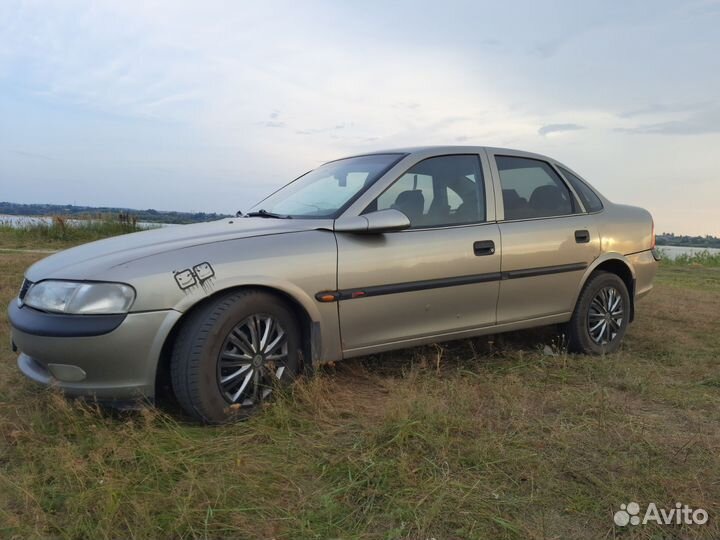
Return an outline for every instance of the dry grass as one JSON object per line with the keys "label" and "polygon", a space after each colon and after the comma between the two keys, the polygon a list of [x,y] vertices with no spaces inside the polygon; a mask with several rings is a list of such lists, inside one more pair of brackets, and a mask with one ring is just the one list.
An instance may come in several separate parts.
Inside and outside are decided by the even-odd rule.
{"label": "dry grass", "polygon": [[[558,340],[553,328],[409,350],[337,364],[300,383],[248,423],[218,428],[197,427],[175,414],[154,410],[120,416],[93,409],[30,385],[17,372],[9,347],[0,352],[0,537],[123,538],[562,538],[718,538],[720,507],[720,380],[719,367],[720,273],[717,268],[663,268],[655,292],[639,304],[639,312],[620,353],[606,358],[542,354],[542,348]],[[612,513],[630,500],[669,508],[677,501],[708,510],[711,520],[705,526],[661,527],[647,525],[628,530],[613,527]],[[42,255],[1,253],[0,258],[0,301],[4,306],[15,293],[24,268]],[[9,342],[5,314],[0,320],[0,342]]]}
{"label": "dry grass", "polygon": [[91,219],[71,219],[61,216],[54,216],[51,222],[46,223],[31,219],[14,225],[0,220],[0,248],[41,248],[60,249],[113,236],[135,232],[142,230],[134,219],[125,217],[122,221],[111,217],[103,217]]}

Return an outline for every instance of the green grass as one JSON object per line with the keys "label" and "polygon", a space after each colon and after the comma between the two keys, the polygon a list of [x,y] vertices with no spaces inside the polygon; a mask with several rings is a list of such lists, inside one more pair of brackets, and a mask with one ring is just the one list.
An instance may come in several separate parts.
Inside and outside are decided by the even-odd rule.
{"label": "green grass", "polygon": [[18,226],[14,226],[7,222],[0,221],[0,247],[9,248],[59,249],[104,238],[142,230],[135,222],[121,222],[117,220],[108,218],[76,221],[70,221],[64,217],[55,216],[50,223],[32,221],[28,221]]}
{"label": "green grass", "polygon": [[[695,265],[715,267],[720,267],[720,253],[712,253],[708,250],[704,250],[690,254],[682,254],[673,259],[669,258],[663,258],[663,264],[669,266],[682,266]],[[657,247],[662,254],[662,246]]]}
{"label": "green grass", "polygon": [[[339,363],[321,368],[313,379],[304,379],[250,421],[222,428],[193,426],[173,408],[112,415],[31,385],[16,371],[14,354],[6,348],[0,352],[0,537],[119,538],[463,538],[717,538],[720,534],[720,488],[715,471],[720,470],[720,333],[720,290],[716,268],[661,266],[655,290],[638,304],[638,314],[619,353],[605,358],[542,353],[543,347],[559,340],[554,328],[418,348]],[[707,526],[617,528],[612,523],[612,514],[630,500],[670,508],[677,500],[709,511]],[[16,293],[23,270],[41,254],[0,252],[0,303],[6,304]],[[4,310],[0,318],[0,343],[8,343],[8,326]]]}
{"label": "green grass", "polygon": [[656,284],[665,284],[680,287],[688,287],[711,292],[720,292],[720,267],[709,267],[682,265],[666,265],[663,263],[656,279]]}

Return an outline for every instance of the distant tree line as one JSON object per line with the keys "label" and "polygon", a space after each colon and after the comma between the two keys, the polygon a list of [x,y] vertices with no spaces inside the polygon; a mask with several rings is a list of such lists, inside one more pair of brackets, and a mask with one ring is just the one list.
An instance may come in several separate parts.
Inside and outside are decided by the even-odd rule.
{"label": "distant tree line", "polygon": [[710,235],[700,236],[678,235],[664,232],[656,235],[656,245],[697,247],[714,248],[720,248],[720,238]]}
{"label": "distant tree line", "polygon": [[152,209],[141,210],[111,207],[99,207],[68,205],[40,204],[22,204],[7,202],[0,202],[0,214],[31,216],[60,216],[76,218],[99,218],[122,219],[126,221],[180,224],[202,222],[215,220],[230,216],[226,214],[198,212],[163,211]]}

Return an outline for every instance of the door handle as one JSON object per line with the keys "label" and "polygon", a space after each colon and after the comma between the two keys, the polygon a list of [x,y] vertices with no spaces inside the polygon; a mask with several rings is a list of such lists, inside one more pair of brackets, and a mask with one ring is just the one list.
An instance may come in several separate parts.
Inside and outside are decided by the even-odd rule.
{"label": "door handle", "polygon": [[575,239],[576,243],[588,243],[590,240],[590,235],[588,230],[576,230],[574,234],[575,234]]}
{"label": "door handle", "polygon": [[490,240],[485,240],[483,241],[478,241],[474,242],[473,247],[474,253],[476,256],[493,255],[495,252],[495,246],[494,241]]}

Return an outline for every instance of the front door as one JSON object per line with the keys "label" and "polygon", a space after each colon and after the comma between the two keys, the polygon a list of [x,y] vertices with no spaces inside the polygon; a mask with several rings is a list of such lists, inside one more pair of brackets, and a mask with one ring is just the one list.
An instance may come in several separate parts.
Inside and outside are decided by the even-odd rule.
{"label": "front door", "polygon": [[341,293],[339,312],[343,350],[346,355],[364,354],[391,343],[419,343],[425,338],[453,337],[473,329],[495,324],[500,272],[500,236],[498,224],[486,222],[488,210],[486,191],[492,192],[485,162],[485,175],[480,156],[474,153],[427,158],[414,165],[384,191],[365,211],[395,208],[406,214],[411,222],[411,229],[376,235],[336,234],[338,245],[338,288]]}
{"label": "front door", "polygon": [[600,244],[594,215],[586,213],[580,206],[574,195],[549,162],[519,155],[503,155],[490,153],[492,169],[497,180],[497,191],[502,193],[502,206],[499,210],[499,225],[503,243],[502,276],[497,313],[498,324],[571,314],[585,269],[600,253]]}

